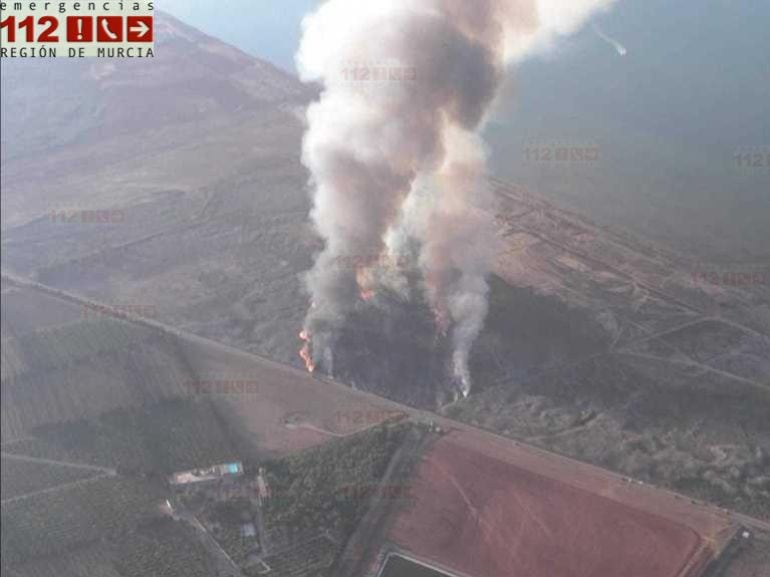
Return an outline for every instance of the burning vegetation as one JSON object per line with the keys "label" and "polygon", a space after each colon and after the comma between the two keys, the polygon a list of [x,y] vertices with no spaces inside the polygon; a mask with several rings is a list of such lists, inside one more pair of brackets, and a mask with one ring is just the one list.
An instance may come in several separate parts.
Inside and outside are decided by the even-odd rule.
{"label": "burning vegetation", "polygon": [[[372,304],[384,289],[402,286],[402,274],[382,274],[382,267],[369,263],[354,267],[341,264],[360,255],[377,255],[377,260],[411,257],[413,271],[421,277],[419,293],[433,311],[436,334],[447,335],[452,351],[446,380],[467,397],[472,387],[468,357],[487,316],[488,278],[495,254],[493,195],[486,181],[486,151],[479,134],[498,94],[509,64],[519,60],[558,34],[572,33],[597,8],[609,5],[612,0],[577,0],[566,6],[554,0],[445,0],[329,0],[303,22],[304,34],[297,61],[303,79],[324,86],[319,100],[308,108],[302,161],[310,171],[314,200],[312,219],[325,245],[305,281],[313,303],[305,322],[303,357],[310,370],[322,364],[329,374],[332,354],[360,301]],[[408,82],[369,83],[339,72],[344,62],[388,62],[390,68],[413,71]]]}
{"label": "burning vegetation", "polygon": [[315,372],[316,366],[313,360],[311,350],[311,334],[306,330],[300,331],[299,337],[304,343],[300,350],[299,354],[305,365],[307,370],[311,374]]}

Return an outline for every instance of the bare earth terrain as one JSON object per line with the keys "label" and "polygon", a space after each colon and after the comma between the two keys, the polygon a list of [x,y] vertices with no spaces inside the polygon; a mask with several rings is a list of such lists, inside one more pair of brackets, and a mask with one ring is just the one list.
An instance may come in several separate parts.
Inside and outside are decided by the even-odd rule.
{"label": "bare earth terrain", "polygon": [[712,557],[732,538],[734,531],[729,519],[707,509],[676,501],[610,477],[604,477],[556,459],[546,459],[521,449],[468,432],[455,432],[442,439],[423,457],[414,482],[415,504],[397,513],[387,536],[399,550],[437,562],[463,574],[487,577],[515,574],[534,577],[547,572],[568,577],[603,575],[630,575],[664,577],[699,576]]}

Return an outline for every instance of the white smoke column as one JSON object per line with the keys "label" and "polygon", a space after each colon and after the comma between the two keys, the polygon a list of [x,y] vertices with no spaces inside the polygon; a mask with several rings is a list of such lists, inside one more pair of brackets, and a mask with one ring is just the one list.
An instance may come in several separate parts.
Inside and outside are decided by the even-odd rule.
{"label": "white smoke column", "polygon": [[598,37],[612,46],[615,50],[621,57],[627,55],[627,49],[618,41],[606,34],[597,24],[593,24],[593,28]]}
{"label": "white smoke column", "polygon": [[424,274],[427,296],[435,312],[440,330],[446,332],[451,326],[453,349],[453,369],[455,382],[466,397],[470,393],[471,381],[468,362],[472,345],[482,328],[487,312],[488,278],[497,248],[493,216],[493,200],[491,191],[485,177],[486,157],[483,144],[477,134],[452,128],[445,134],[446,158],[431,181],[421,185],[422,190],[414,192],[424,197],[422,212],[410,222],[412,235],[422,242],[420,264]]}
{"label": "white smoke column", "polygon": [[[467,362],[471,346],[482,327],[486,313],[487,278],[494,253],[488,189],[483,181],[485,169],[483,148],[476,137],[504,78],[506,64],[549,44],[556,35],[572,33],[596,9],[609,5],[612,0],[329,0],[303,22],[304,34],[297,61],[303,79],[323,84],[321,99],[308,108],[303,161],[311,172],[314,203],[312,218],[326,246],[306,280],[314,303],[305,322],[315,363],[327,358],[346,316],[358,298],[360,278],[377,278],[360,269],[375,268],[387,251],[387,236],[402,218],[405,207],[410,194],[422,194],[429,204],[407,218],[423,246],[420,261],[429,298],[442,328],[453,330],[455,374],[465,394],[471,389]],[[418,193],[417,181],[428,188]],[[383,68],[386,73],[373,82]]]}

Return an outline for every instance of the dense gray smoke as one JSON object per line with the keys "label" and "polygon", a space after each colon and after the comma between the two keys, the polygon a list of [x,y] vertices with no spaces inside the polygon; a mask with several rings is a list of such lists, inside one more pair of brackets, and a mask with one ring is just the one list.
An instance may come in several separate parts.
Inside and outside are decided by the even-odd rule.
{"label": "dense gray smoke", "polygon": [[305,323],[303,356],[311,370],[321,362],[329,372],[336,337],[353,305],[372,298],[387,277],[386,263],[404,262],[392,238],[410,237],[421,246],[417,262],[439,331],[451,336],[454,349],[453,366],[455,383],[466,396],[471,388],[468,361],[472,345],[481,330],[487,313],[487,279],[494,257],[492,198],[485,180],[485,150],[477,135],[497,95],[508,64],[549,43],[556,35],[572,33],[595,9],[609,5],[609,0],[330,0],[304,21],[304,36],[297,60],[303,79],[323,83],[321,100],[308,108],[303,160],[311,172],[314,201],[312,219],[326,246],[306,280],[313,301]]}

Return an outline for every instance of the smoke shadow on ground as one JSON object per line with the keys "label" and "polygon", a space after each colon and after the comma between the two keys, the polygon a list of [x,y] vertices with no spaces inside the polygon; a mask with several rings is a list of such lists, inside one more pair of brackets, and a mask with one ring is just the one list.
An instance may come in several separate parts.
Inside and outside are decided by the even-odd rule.
{"label": "smoke shadow on ground", "polygon": [[524,380],[539,372],[606,350],[610,342],[610,338],[606,331],[587,311],[570,307],[557,297],[540,294],[529,288],[512,286],[499,277],[493,276],[490,280],[490,299],[489,312],[484,330],[475,344],[471,360],[471,370],[475,380],[474,391],[478,393],[501,382]]}
{"label": "smoke shadow on ground", "polygon": [[437,334],[431,310],[425,302],[406,302],[390,294],[379,294],[374,302],[361,304],[350,316],[335,347],[334,364],[334,377],[358,388],[418,407],[433,407],[441,405],[451,388],[448,377],[451,373],[451,347],[448,339]]}
{"label": "smoke shadow on ground", "polygon": [[[434,409],[453,401],[456,390],[451,374],[451,343],[448,338],[437,334],[432,313],[426,302],[406,302],[391,294],[383,293],[371,302],[361,302],[350,316],[334,349],[334,377],[355,387],[416,407]],[[530,289],[511,286],[495,275],[490,280],[490,309],[484,330],[474,346],[471,358],[471,369],[474,382],[473,395],[503,382],[523,380],[544,370],[606,350],[609,338],[601,326],[584,311],[570,308],[555,297],[539,294]]]}

